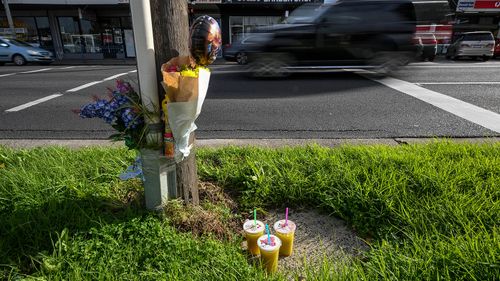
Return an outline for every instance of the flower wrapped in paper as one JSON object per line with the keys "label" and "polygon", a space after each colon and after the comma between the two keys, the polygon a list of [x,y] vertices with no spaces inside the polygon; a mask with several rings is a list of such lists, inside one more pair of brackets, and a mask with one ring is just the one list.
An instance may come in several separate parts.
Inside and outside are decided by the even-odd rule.
{"label": "flower wrapped in paper", "polygon": [[[162,104],[165,118],[165,130],[164,134],[165,146],[165,156],[170,157],[174,157],[177,163],[181,161],[190,154],[192,143],[190,143],[190,135],[196,128],[194,122],[200,113],[208,88],[210,77],[210,71],[206,66],[214,61],[221,46],[221,35],[220,28],[216,20],[209,16],[201,16],[196,19],[190,29],[190,56],[183,56],[175,57],[162,65],[161,70],[163,79],[162,84],[165,90],[165,98]],[[174,146],[174,155],[171,155],[171,136],[173,136]]]}
{"label": "flower wrapped in paper", "polygon": [[187,56],[185,57],[176,57],[161,66],[161,70],[163,78],[162,84],[165,90],[164,110],[165,120],[165,133],[171,130],[175,144],[175,152],[174,156],[177,163],[189,155],[193,144],[189,142],[190,134],[196,129],[195,120],[199,116],[208,88],[210,77],[210,71],[205,67],[196,65],[192,57]]}

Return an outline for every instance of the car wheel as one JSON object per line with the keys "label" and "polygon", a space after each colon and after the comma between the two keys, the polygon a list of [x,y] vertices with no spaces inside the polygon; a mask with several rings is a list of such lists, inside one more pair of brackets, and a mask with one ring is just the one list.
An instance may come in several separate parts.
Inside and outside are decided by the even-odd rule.
{"label": "car wheel", "polygon": [[429,57],[428,60],[428,61],[433,62],[435,59],[435,55],[433,55]]}
{"label": "car wheel", "polygon": [[21,55],[15,55],[13,58],[13,63],[18,66],[21,66],[26,64],[26,59]]}
{"label": "car wheel", "polygon": [[290,65],[290,61],[286,55],[273,54],[271,55],[262,55],[258,57],[255,61],[250,64],[249,71],[252,77],[257,78],[281,78],[289,76],[290,72],[286,67]]}
{"label": "car wheel", "polygon": [[6,65],[5,64],[5,62],[0,62],[0,66]]}
{"label": "car wheel", "polygon": [[484,61],[488,61],[490,58],[486,56],[483,56],[482,59]]}
{"label": "car wheel", "polygon": [[377,52],[370,62],[371,66],[375,67],[375,71],[378,75],[385,76],[389,76],[395,72],[401,67],[407,64],[408,62],[407,58],[403,55],[399,53],[392,51],[386,52]]}
{"label": "car wheel", "polygon": [[237,52],[236,59],[237,63],[241,65],[244,65],[248,63],[248,58],[245,52],[239,52],[238,54]]}

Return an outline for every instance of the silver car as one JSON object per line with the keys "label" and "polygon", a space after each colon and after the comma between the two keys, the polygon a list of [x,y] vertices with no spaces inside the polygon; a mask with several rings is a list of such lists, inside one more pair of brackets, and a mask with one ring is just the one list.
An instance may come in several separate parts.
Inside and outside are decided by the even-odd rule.
{"label": "silver car", "polygon": [[461,57],[481,58],[486,61],[493,57],[493,54],[495,45],[495,41],[492,33],[488,31],[478,31],[474,32],[467,32],[462,34],[454,43],[450,45],[447,51],[446,58],[449,59],[457,59]]}
{"label": "silver car", "polygon": [[0,66],[8,62],[12,62],[18,66],[24,65],[28,62],[35,62],[43,64],[48,64],[53,63],[54,59],[53,53],[49,51],[44,49],[35,47],[25,42],[19,40],[6,38],[0,36]]}

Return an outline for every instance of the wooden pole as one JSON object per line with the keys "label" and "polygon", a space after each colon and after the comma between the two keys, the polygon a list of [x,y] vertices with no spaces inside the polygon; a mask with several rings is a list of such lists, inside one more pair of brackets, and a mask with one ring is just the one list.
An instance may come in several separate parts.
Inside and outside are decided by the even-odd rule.
{"label": "wooden pole", "polygon": [[[186,0],[150,0],[151,7],[155,52],[157,77],[162,77],[160,69],[161,65],[176,56],[185,56],[189,55],[189,30],[188,7]],[[190,155],[184,160],[176,165],[177,181],[177,196],[183,198],[186,203],[199,204],[199,199],[197,181],[197,170],[195,152],[194,147]],[[159,86],[159,96],[163,99],[164,93],[161,86]],[[193,133],[191,137],[194,145],[195,138]],[[157,80],[160,84],[161,80]]]}

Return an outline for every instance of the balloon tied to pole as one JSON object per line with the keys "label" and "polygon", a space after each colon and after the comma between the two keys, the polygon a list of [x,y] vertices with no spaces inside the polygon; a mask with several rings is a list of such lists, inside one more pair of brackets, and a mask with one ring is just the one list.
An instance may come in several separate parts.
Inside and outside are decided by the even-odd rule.
{"label": "balloon tied to pole", "polygon": [[207,66],[215,61],[218,53],[221,47],[221,35],[220,28],[216,20],[209,16],[205,15],[197,18],[190,27],[190,55],[175,57],[162,65],[161,70],[163,78],[162,83],[165,93],[165,97],[162,102],[162,107],[163,119],[165,124],[164,135],[164,154],[167,158],[174,159],[178,163],[189,156],[192,146],[190,139],[190,134],[197,128],[194,122],[199,115],[207,92],[210,78],[210,72]]}

